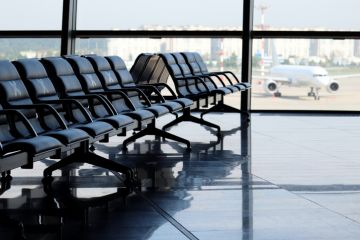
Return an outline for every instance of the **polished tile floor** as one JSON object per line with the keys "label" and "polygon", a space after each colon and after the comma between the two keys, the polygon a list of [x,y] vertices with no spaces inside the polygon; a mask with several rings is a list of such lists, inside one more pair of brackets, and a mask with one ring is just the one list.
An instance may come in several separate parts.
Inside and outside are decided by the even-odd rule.
{"label": "polished tile floor", "polygon": [[[0,239],[171,239],[225,239],[360,239],[360,147],[360,122],[358,117],[252,114],[250,127],[239,129],[240,119],[238,114],[210,114],[207,119],[221,125],[223,130],[223,138],[219,139],[208,129],[189,123],[183,123],[170,131],[191,140],[193,149],[189,154],[180,143],[155,141],[153,137],[147,137],[130,146],[127,154],[120,153],[119,146],[124,138],[112,138],[110,143],[96,145],[96,153],[135,168],[141,180],[141,189],[131,193],[125,188],[117,174],[88,165],[75,165],[54,173],[55,177],[51,190],[45,193],[41,181],[42,171],[52,160],[37,162],[34,170],[15,169],[10,188],[0,193]],[[170,119],[162,119],[161,125]]]}

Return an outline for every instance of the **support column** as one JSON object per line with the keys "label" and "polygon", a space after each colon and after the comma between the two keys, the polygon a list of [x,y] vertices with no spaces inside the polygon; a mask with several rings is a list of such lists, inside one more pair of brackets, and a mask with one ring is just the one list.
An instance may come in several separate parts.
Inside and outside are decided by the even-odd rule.
{"label": "support column", "polygon": [[[242,71],[241,78],[243,82],[251,82],[252,68],[252,37],[251,35],[253,27],[253,18],[254,0],[243,0],[243,31],[242,54]],[[249,90],[241,94],[241,111],[248,111],[251,106],[251,88]]]}
{"label": "support column", "polygon": [[75,54],[75,33],[76,27],[77,5],[77,0],[63,0],[63,9],[62,26],[61,47],[61,55]]}

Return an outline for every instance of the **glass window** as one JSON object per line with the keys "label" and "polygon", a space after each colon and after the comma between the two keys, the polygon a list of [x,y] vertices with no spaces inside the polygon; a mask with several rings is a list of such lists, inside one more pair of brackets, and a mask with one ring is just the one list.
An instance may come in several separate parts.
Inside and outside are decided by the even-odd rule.
{"label": "glass window", "polygon": [[198,1],[186,0],[179,1],[157,0],[150,1],[146,0],[121,1],[115,0],[105,0],[101,1],[95,0],[78,0],[78,10],[77,29],[82,30],[96,29],[101,30],[182,30],[233,30],[242,28],[242,1],[236,0],[225,0],[221,1],[213,0],[202,0]]}
{"label": "glass window", "polygon": [[328,1],[330,0],[290,0],[255,0],[254,19],[254,29],[261,30],[306,30],[325,31],[329,30],[350,31],[356,31],[360,30],[360,19],[357,14],[354,13],[355,9],[360,9],[360,1],[356,0]]}
{"label": "glass window", "polygon": [[12,0],[10,1],[1,1],[0,14],[0,30],[60,30],[62,25],[62,0]]}
{"label": "glass window", "polygon": [[[222,39],[208,38],[165,38],[159,39],[137,38],[120,38],[98,39],[92,38],[90,39],[77,39],[76,44],[76,54],[96,54],[105,56],[108,55],[118,55],[125,61],[129,69],[130,69],[138,55],[142,53],[174,52],[191,51],[199,52],[202,56],[210,72],[211,71],[230,70],[240,77],[241,65],[241,54],[242,43],[241,39],[229,38]],[[226,103],[233,106],[240,107],[240,94],[232,94],[225,98]]]}
{"label": "glass window", "polygon": [[360,40],[354,40],[304,39],[259,39],[254,41],[253,50],[252,109],[301,110],[360,110],[360,99],[359,95],[360,87]]}
{"label": "glass window", "polygon": [[0,59],[4,59],[13,60],[23,58],[39,58],[49,56],[60,56],[60,39],[43,39],[45,38],[38,39],[34,39],[24,38],[18,39],[14,38],[4,39],[0,38]]}

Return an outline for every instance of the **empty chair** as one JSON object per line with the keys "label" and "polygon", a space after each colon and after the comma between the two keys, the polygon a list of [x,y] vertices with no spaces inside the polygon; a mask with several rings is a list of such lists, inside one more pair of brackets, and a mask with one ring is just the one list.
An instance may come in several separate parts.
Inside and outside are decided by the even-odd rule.
{"label": "empty chair", "polygon": [[192,75],[201,77],[205,82],[209,88],[210,89],[215,89],[219,86],[215,83],[218,82],[221,84],[221,87],[225,87],[232,91],[233,92],[237,92],[240,90],[245,90],[245,87],[241,86],[233,86],[230,82],[230,85],[227,85],[221,77],[217,75],[203,74],[199,65],[195,58],[195,57],[192,52],[186,52],[184,53],[172,53],[176,59],[177,57],[178,59],[178,55],[181,54],[181,59],[177,60],[178,62],[183,60],[182,59],[186,60],[186,64],[187,64],[190,70]]}
{"label": "empty chair", "polygon": [[[222,97],[219,102],[218,102],[212,107],[202,113],[201,117],[210,112],[231,112],[244,113],[248,115],[248,113],[235,108],[225,104],[224,101],[224,96],[233,93],[238,92],[239,90],[243,91],[246,90],[246,87],[241,85],[226,85],[218,75],[214,76],[222,83],[223,87],[218,87],[211,77],[213,76],[208,75],[203,75],[200,69],[200,67],[195,64],[195,54],[193,59],[191,57],[187,63],[183,54],[179,53],[172,53],[184,77],[191,78],[191,76],[195,76],[203,80],[203,84],[205,84],[208,90],[212,93],[221,93]],[[203,91],[201,84],[197,87]]]}
{"label": "empty chair", "polygon": [[[86,57],[92,64],[102,84],[104,89],[108,91],[115,90],[121,90],[126,93],[136,108],[146,108],[149,106],[159,106],[164,107],[168,109],[170,113],[174,113],[183,109],[182,105],[178,102],[168,101],[165,100],[157,89],[150,86],[137,87],[137,86],[132,84],[128,81],[126,87],[123,87],[118,80],[115,73],[112,69],[110,63],[102,56],[91,55]],[[154,93],[159,101],[152,103],[150,100],[151,95],[147,96],[142,90],[149,91],[150,93]],[[128,73],[127,77],[131,80],[131,75],[126,71]]]}
{"label": "empty chair", "polygon": [[[69,123],[68,126],[62,117],[53,106],[42,104],[33,104],[28,92],[14,65],[8,61],[0,61],[0,92],[2,105],[6,108],[19,109],[29,120],[35,132],[39,135],[47,135],[55,138],[63,144],[70,151],[74,150],[74,153],[55,163],[44,170],[44,175],[49,180],[53,171],[59,168],[75,162],[85,162],[119,172],[126,174],[128,181],[132,182],[133,178],[133,172],[129,168],[99,156],[89,151],[89,141],[94,141],[108,138],[108,134],[113,130],[112,126],[104,122],[93,122],[87,117],[88,122],[73,125],[74,128],[67,128],[73,124]],[[18,131],[23,132],[24,128],[19,127]]]}
{"label": "empty chair", "polygon": [[[16,110],[4,110],[0,104],[0,169],[2,185],[11,180],[11,170],[19,167],[26,168],[32,168],[33,162],[50,157],[59,157],[64,146],[61,142],[54,138],[49,136],[38,136],[28,120],[22,113]],[[17,129],[17,125],[22,126],[23,130],[22,132]]]}
{"label": "empty chair", "polygon": [[186,52],[182,53],[185,58],[190,65],[198,69],[203,75],[216,76],[223,76],[224,79],[228,80],[228,81],[231,85],[236,87],[240,90],[251,88],[251,84],[247,82],[243,82],[239,81],[239,80],[233,72],[229,71],[225,71],[209,72],[207,66],[198,52]]}
{"label": "empty chair", "polygon": [[[172,54],[168,53],[159,54],[159,55],[165,64],[166,68],[174,82],[176,90],[179,96],[192,99],[196,104],[197,109],[208,106],[210,104],[215,105],[224,98],[223,97],[224,92],[229,93],[232,91],[226,89],[218,89],[210,90],[206,84],[201,78],[191,75],[189,70],[189,75],[188,76],[183,73],[181,68]],[[191,121],[211,127],[218,129],[218,134],[220,134],[220,127],[217,125],[209,122],[202,119],[199,119],[193,116],[188,112],[179,118],[168,124],[163,128],[165,129],[177,124],[182,121]]]}
{"label": "empty chair", "polygon": [[33,101],[40,103],[47,103],[62,109],[69,109],[69,110],[64,118],[69,118],[66,120],[73,122],[81,123],[80,119],[84,116],[80,113],[86,111],[91,116],[92,120],[104,122],[111,124],[114,130],[109,133],[109,136],[122,134],[125,135],[126,131],[134,128],[135,124],[132,118],[124,115],[115,115],[111,110],[104,107],[102,112],[99,109],[102,105],[100,101],[97,107],[94,102],[91,106],[88,112],[80,103],[73,99],[60,99],[57,92],[44,67],[38,59],[24,59],[14,62],[15,66],[17,67],[22,78],[29,91]]}
{"label": "empty chair", "polygon": [[[124,62],[120,57],[116,56],[109,56],[105,57],[110,64],[110,66],[118,81],[118,84],[120,84],[121,88],[132,88],[137,87],[142,89],[150,94],[155,91],[157,97],[161,100],[162,104],[167,107],[174,111],[174,108],[170,106],[175,104],[173,102],[180,104],[184,110],[184,108],[191,108],[193,104],[192,100],[185,98],[177,98],[176,94],[172,90],[171,88],[164,83],[152,83],[148,85],[137,85],[129,71],[128,71]],[[171,101],[165,101],[165,97],[161,95],[160,90],[165,88],[171,91],[168,91],[172,94]],[[103,78],[105,79],[106,74]]]}
{"label": "empty chair", "polygon": [[[104,90],[98,77],[89,60],[78,56],[69,56],[65,59],[57,59],[56,61],[53,59],[45,59],[45,61],[55,69],[59,70],[62,69],[68,69],[72,66],[74,70],[71,72],[69,71],[65,73],[60,71],[54,71],[58,74],[53,78],[60,82],[63,87],[63,94],[68,97],[75,96],[74,91],[81,95],[88,94],[92,95],[97,94],[101,94],[106,97],[115,112],[127,115],[137,120],[138,122],[138,128],[139,132],[123,141],[123,149],[127,150],[127,145],[139,138],[148,135],[154,135],[171,139],[186,144],[188,149],[190,149],[190,142],[187,140],[161,130],[155,127],[155,116],[161,116],[169,112],[168,108],[161,106],[153,106],[141,109],[136,108],[124,92],[117,90],[108,91]],[[65,84],[69,85],[71,81],[73,89],[67,89]],[[70,96],[69,92],[73,93]]]}
{"label": "empty chair", "polygon": [[45,135],[52,136],[56,138],[71,149],[73,144],[75,149],[81,141],[88,140],[88,135],[83,131],[79,129],[69,129],[57,111],[51,106],[43,104],[34,104],[29,95],[27,90],[16,69],[13,64],[5,60],[0,62],[0,99],[1,103],[4,108],[18,109],[27,117],[38,135]]}
{"label": "empty chair", "polygon": [[190,77],[197,76],[198,78],[203,80],[201,83],[197,82],[196,85],[201,91],[205,91],[203,84],[204,82],[206,85],[208,90],[212,92],[216,91],[218,93],[225,95],[235,92],[239,91],[238,88],[231,86],[227,87],[221,80],[221,82],[223,86],[221,87],[217,86],[213,79],[210,77],[206,75],[201,74],[192,72],[191,68],[186,61],[184,57],[181,53],[171,53],[171,54],[175,59],[184,77]]}

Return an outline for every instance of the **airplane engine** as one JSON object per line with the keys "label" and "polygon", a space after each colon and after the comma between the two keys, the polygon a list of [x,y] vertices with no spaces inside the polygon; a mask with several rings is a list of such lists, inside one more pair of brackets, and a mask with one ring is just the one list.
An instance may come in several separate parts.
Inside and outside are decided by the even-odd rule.
{"label": "airplane engine", "polygon": [[266,82],[265,80],[264,86],[264,90],[267,92],[265,93],[272,94],[273,94],[278,91],[278,85],[275,81],[271,80],[267,80]]}
{"label": "airplane engine", "polygon": [[339,90],[339,83],[336,81],[332,81],[328,84],[327,89],[327,90],[329,93],[333,93]]}

